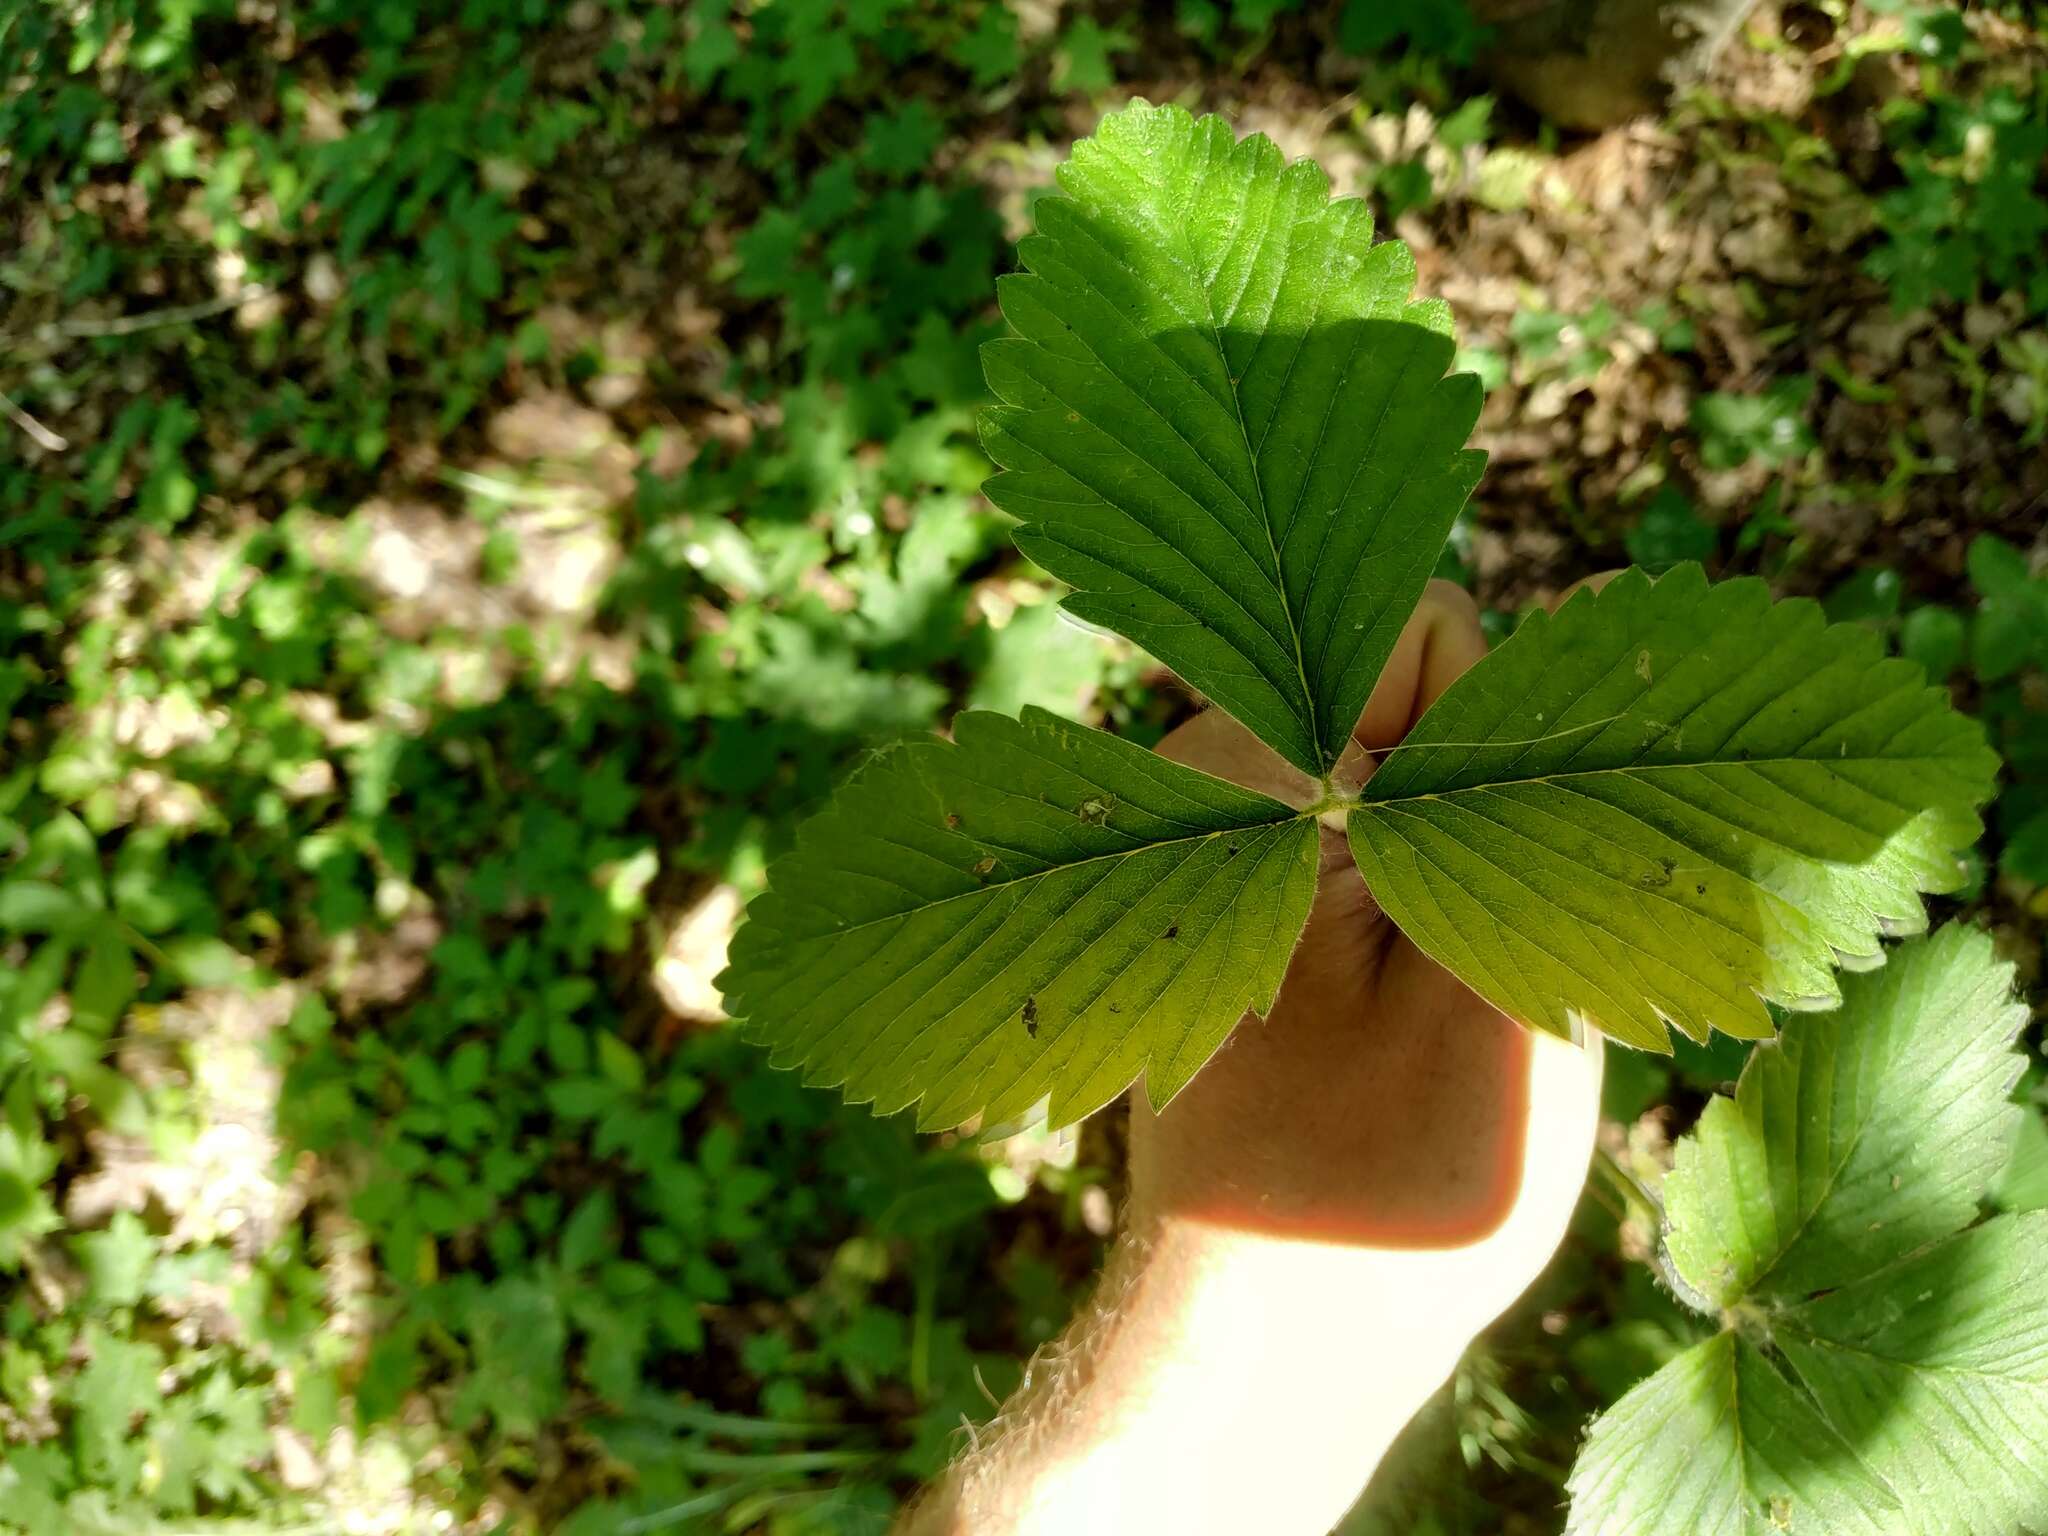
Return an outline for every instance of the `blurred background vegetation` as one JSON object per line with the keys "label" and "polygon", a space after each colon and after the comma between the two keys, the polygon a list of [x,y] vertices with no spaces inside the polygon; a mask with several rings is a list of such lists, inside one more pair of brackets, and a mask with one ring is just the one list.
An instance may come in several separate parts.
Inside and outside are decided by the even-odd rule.
{"label": "blurred background vegetation", "polygon": [[[1221,111],[1318,160],[1414,249],[1491,392],[1479,437],[1493,462],[1445,562],[1501,632],[1579,574],[1624,562],[1756,573],[1883,633],[1984,718],[2009,767],[1961,910],[1992,926],[2039,1001],[2048,870],[2048,8],[1881,0],[1721,6],[1670,37],[1657,4],[1425,0],[7,0],[0,4],[0,1304],[0,1532],[53,1536],[156,1532],[880,1532],[1084,1299],[1119,1197],[1116,1116],[1064,1137],[925,1138],[801,1088],[723,1030],[712,980],[736,911],[799,816],[863,750],[970,705],[1042,704],[1152,740],[1193,706],[1147,658],[1058,622],[1049,582],[1010,552],[971,427],[995,281],[1066,143],[1129,93]],[[1604,1150],[1571,1239],[1535,1292],[1479,1345],[1347,1527],[1359,1533],[1554,1532],[1581,1424],[1692,1336],[1641,1262],[1668,1142],[1741,1064],[1730,1043],[1611,1067]],[[2048,1130],[2031,1116],[1999,1198],[2048,1205]]]}

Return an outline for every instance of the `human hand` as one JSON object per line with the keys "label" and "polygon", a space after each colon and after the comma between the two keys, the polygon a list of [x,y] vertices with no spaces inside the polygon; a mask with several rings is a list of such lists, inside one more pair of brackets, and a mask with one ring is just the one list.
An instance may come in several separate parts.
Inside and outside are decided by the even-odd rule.
{"label": "human hand", "polygon": [[[1092,1304],[1004,1409],[995,1435],[937,1485],[903,1529],[907,1536],[1060,1536],[1162,1528],[1193,1536],[1321,1536],[1336,1522],[1402,1427],[1450,1372],[1470,1340],[1526,1287],[1557,1247],[1584,1179],[1597,1121],[1601,1046],[1533,1034],[1493,1009],[1416,949],[1372,903],[1337,825],[1325,826],[1317,900],[1269,1019],[1249,1019],[1161,1113],[1135,1094],[1128,1224]],[[1485,647],[1473,603],[1457,587],[1434,582],[1410,622],[1361,720],[1339,778],[1354,786]],[[1321,791],[1224,714],[1211,711],[1169,735],[1159,750],[1178,760],[1304,806]]]}
{"label": "human hand", "polygon": [[[1596,1126],[1602,1048],[1597,1036],[1579,1045],[1525,1029],[1487,1004],[1417,948],[1379,909],[1359,876],[1340,826],[1324,826],[1317,900],[1270,1018],[1243,1022],[1227,1045],[1160,1115],[1137,1095],[1132,1122],[1132,1214],[1141,1225],[1180,1219],[1224,1232],[1405,1251],[1437,1303],[1433,1315],[1467,1337],[1504,1308],[1546,1263],[1561,1237],[1585,1176]],[[1359,723],[1338,780],[1357,786],[1449,684],[1486,652],[1475,605],[1462,589],[1433,582],[1400,640]],[[1227,715],[1212,710],[1171,733],[1158,749],[1167,757],[1301,804],[1313,798],[1316,786]]]}

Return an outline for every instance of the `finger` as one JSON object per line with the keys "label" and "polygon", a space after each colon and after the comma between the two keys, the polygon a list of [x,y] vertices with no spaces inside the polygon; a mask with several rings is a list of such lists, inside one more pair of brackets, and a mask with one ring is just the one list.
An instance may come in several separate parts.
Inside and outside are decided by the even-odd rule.
{"label": "finger", "polygon": [[1169,733],[1154,749],[1162,756],[1292,804],[1305,805],[1314,799],[1318,789],[1312,779],[1281,757],[1225,711],[1212,707]]}
{"label": "finger", "polygon": [[1432,580],[1405,627],[1353,733],[1353,740],[1370,751],[1382,751],[1397,744],[1424,710],[1461,674],[1486,652],[1476,604],[1468,592],[1449,581]]}
{"label": "finger", "polygon": [[[1334,776],[1346,782],[1363,766],[1366,751],[1383,751],[1398,743],[1413,723],[1456,678],[1485,654],[1486,646],[1476,603],[1464,589],[1440,578],[1430,581],[1386,663]],[[1315,798],[1315,783],[1226,713],[1212,708],[1169,733],[1155,749],[1162,755],[1297,805]]]}
{"label": "finger", "polygon": [[1476,600],[1463,588],[1444,580],[1432,582],[1434,603],[1409,717],[1401,726],[1402,737],[1462,674],[1484,657],[1488,649]]}

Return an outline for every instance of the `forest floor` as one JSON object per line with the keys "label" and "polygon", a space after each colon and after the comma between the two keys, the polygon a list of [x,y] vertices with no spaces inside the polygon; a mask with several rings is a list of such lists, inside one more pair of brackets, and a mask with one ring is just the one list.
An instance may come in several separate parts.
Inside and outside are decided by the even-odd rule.
{"label": "forest floor", "polygon": [[[936,47],[839,83],[776,156],[757,155],[762,106],[615,51],[666,8],[575,5],[518,55],[539,107],[444,175],[372,141],[370,27],[305,41],[280,24],[225,20],[162,86],[101,66],[114,146],[82,172],[17,169],[0,387],[32,426],[0,424],[0,639],[19,647],[0,782],[0,868],[121,901],[131,872],[173,895],[126,918],[143,934],[111,1021],[91,1039],[132,1086],[92,1090],[28,1051],[0,1153],[0,1356],[0,1532],[143,1528],[142,1519],[333,1517],[348,1531],[621,1530],[706,1499],[705,1530],[793,1530],[800,1512],[876,1530],[1087,1292],[1120,1199],[1122,1125],[1111,1111],[1070,1137],[934,1142],[815,1101],[724,1034],[714,981],[739,909],[794,820],[867,744],[936,723],[952,705],[1045,702],[1153,739],[1195,704],[1147,659],[1052,623],[1050,584],[1009,553],[969,431],[992,279],[1071,140],[1128,94],[1218,111],[1317,162],[1411,248],[1489,392],[1476,440],[1491,459],[1448,563],[1504,634],[1518,613],[1602,568],[1695,559],[1876,626],[1986,717],[2014,767],[1963,910],[1991,923],[2041,1015],[2048,869],[2048,623],[2034,629],[2048,573],[2048,211],[2032,167],[1994,208],[1999,138],[2039,118],[2048,33],[1983,9],[1937,66],[1888,7],[1763,5],[1710,78],[1663,111],[1598,133],[1562,133],[1460,69],[1347,61],[1323,6],[1219,43],[1146,8],[1018,8],[1016,78],[970,94]],[[1567,1247],[1531,1296],[1482,1342],[1347,1530],[1552,1532],[1585,1419],[1685,1343],[1693,1326],[1643,1267],[1649,1217],[1626,1185],[1597,1175]],[[1613,1071],[1603,1145],[1653,1188],[1675,1138],[1740,1064],[1725,1046]],[[475,110],[452,21],[389,92],[429,141]],[[0,995],[51,1039],[86,1025],[62,954],[43,992]],[[1947,241],[1997,243],[1971,221],[2034,229],[2032,248],[1958,280]],[[291,156],[347,227],[288,233]],[[44,948],[0,921],[0,959],[25,976]],[[469,318],[407,324],[446,291]],[[1902,195],[1947,177],[1941,210]],[[171,1467],[115,1446],[156,1437]],[[855,141],[864,181],[831,180]],[[0,1014],[0,1088],[17,1064]]]}

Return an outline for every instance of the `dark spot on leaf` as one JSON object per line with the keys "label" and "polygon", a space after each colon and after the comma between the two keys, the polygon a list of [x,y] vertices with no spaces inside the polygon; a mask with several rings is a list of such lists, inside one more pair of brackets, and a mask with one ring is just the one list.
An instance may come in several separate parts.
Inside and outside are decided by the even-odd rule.
{"label": "dark spot on leaf", "polygon": [[944,820],[946,826],[950,829],[957,829],[960,825],[960,817],[955,813],[948,812],[945,816]]}
{"label": "dark spot on leaf", "polygon": [[1227,845],[1226,850],[1227,857],[1235,857],[1240,851],[1236,845]]}
{"label": "dark spot on leaf", "polygon": [[1696,884],[1696,894],[1704,896],[1706,888],[1704,884]]}
{"label": "dark spot on leaf", "polygon": [[1035,1038],[1038,1031],[1038,1012],[1035,997],[1027,997],[1022,1008],[1022,1018],[1028,1035]]}
{"label": "dark spot on leaf", "polygon": [[1121,1010],[1120,1006],[1111,1002],[1108,1006],[1108,1011],[1112,1014],[1120,1014]]}
{"label": "dark spot on leaf", "polygon": [[1172,940],[1176,938],[1178,933],[1178,925],[1174,924],[1169,926],[1162,936],[1165,940]]}

